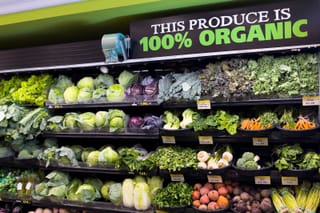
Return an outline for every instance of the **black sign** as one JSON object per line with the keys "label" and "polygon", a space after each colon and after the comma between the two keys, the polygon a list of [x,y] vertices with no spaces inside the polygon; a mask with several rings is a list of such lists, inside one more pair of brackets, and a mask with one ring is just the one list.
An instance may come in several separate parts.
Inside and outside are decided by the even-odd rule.
{"label": "black sign", "polygon": [[147,20],[132,23],[130,27],[130,35],[133,41],[133,58],[153,57],[200,53],[251,50],[265,48],[290,47],[296,47],[302,45],[316,45],[320,44],[320,29],[319,25],[320,15],[320,0],[312,0],[304,1],[289,1],[257,6],[233,9],[221,11],[214,11]]}

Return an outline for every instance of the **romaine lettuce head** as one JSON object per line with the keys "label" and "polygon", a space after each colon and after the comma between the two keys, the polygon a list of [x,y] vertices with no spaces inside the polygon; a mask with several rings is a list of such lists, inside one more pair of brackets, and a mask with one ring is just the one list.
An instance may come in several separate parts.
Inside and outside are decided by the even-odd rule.
{"label": "romaine lettuce head", "polygon": [[79,89],[78,99],[77,99],[79,103],[89,103],[91,101],[92,97],[92,89],[84,87],[84,88]]}
{"label": "romaine lettuce head", "polygon": [[78,115],[79,117],[78,113],[70,112],[68,113],[66,113],[63,120],[63,128],[66,129],[70,129],[70,130],[74,129],[78,127],[77,123]]}
{"label": "romaine lettuce head", "polygon": [[80,90],[82,88],[86,88],[93,89],[94,87],[94,79],[91,77],[84,77],[77,82],[77,86]]}
{"label": "romaine lettuce head", "polygon": [[78,198],[78,200],[86,202],[88,201],[92,201],[96,199],[96,192],[95,187],[89,184],[83,184],[81,185],[80,185],[75,193],[75,194]]}
{"label": "romaine lettuce head", "polygon": [[73,104],[77,102],[79,91],[78,87],[74,86],[69,86],[71,87],[66,88],[63,95],[64,95],[64,97],[65,103],[69,104]]}
{"label": "romaine lettuce head", "polygon": [[78,118],[78,122],[79,126],[82,130],[89,131],[94,129],[96,124],[96,115],[94,113],[90,112],[87,112],[79,114]]}
{"label": "romaine lettuce head", "polygon": [[132,84],[137,82],[138,78],[138,75],[136,74],[134,74],[128,71],[125,70],[121,72],[118,78],[119,84],[123,86],[126,89],[132,85]]}
{"label": "romaine lettuce head", "polygon": [[107,93],[107,100],[111,102],[120,102],[124,100],[125,98],[125,90],[123,86],[119,84],[112,84],[107,90],[106,95]]}
{"label": "romaine lettuce head", "polygon": [[114,84],[114,79],[111,75],[107,74],[99,74],[94,80],[94,85],[96,89],[101,88],[107,89],[110,85]]}

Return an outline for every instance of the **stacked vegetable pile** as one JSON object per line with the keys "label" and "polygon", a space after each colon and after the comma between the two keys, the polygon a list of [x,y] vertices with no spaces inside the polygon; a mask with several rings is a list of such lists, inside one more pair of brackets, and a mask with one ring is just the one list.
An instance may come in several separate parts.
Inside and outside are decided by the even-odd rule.
{"label": "stacked vegetable pile", "polygon": [[9,143],[12,148],[17,152],[23,149],[24,143],[29,140],[33,140],[34,139],[45,130],[47,122],[48,112],[46,109],[42,108],[29,109],[15,104],[5,105],[0,106],[0,136],[4,137],[4,140]]}
{"label": "stacked vegetable pile", "polygon": [[115,164],[119,161],[119,156],[118,152],[114,150],[111,146],[104,146],[97,150],[92,147],[87,147],[85,148],[79,145],[73,145],[69,147],[65,146],[58,147],[58,144],[51,144],[53,145],[47,148],[42,152],[38,155],[38,159],[45,162],[46,168],[51,164],[57,164],[61,166],[74,166],[72,167],[85,166],[78,164],[81,162],[86,163],[86,166],[94,167],[101,166],[111,166],[115,167]]}
{"label": "stacked vegetable pile", "polygon": [[53,82],[53,77],[45,73],[40,75],[31,75],[28,79],[20,76],[14,76],[7,80],[0,80],[0,103],[3,104],[14,102],[24,104],[30,104],[38,106],[43,106],[46,100],[48,91],[50,87]]}
{"label": "stacked vegetable pile", "polygon": [[260,156],[258,155],[256,155],[252,152],[247,152],[249,151],[245,152],[244,152],[241,157],[237,159],[235,167],[238,168],[246,170],[254,170],[261,169],[265,167],[269,167],[272,165],[271,162],[264,162],[264,164],[263,165],[261,161],[260,163]]}
{"label": "stacked vegetable pile", "polygon": [[232,150],[230,146],[228,145],[224,145],[218,149],[212,154],[208,153],[208,152],[203,150],[198,152],[197,154],[198,164],[198,168],[201,169],[207,169],[211,170],[216,169],[223,168],[228,166],[231,165],[233,158]]}
{"label": "stacked vegetable pile", "polygon": [[317,153],[313,151],[304,151],[299,144],[293,144],[291,145],[287,144],[283,144],[283,145],[276,147],[274,151],[278,158],[275,162],[275,166],[279,171],[288,169],[291,170],[296,170],[303,169],[301,170],[307,169],[305,170],[316,169],[320,169],[320,154]]}
{"label": "stacked vegetable pile", "polygon": [[191,197],[192,189],[192,185],[191,187],[188,183],[182,182],[172,182],[162,189],[158,190],[153,198],[152,203],[158,209],[167,208],[182,207],[186,207],[191,205],[192,201]]}
{"label": "stacked vegetable pile", "polygon": [[128,178],[121,182],[117,182],[110,180],[103,182],[99,178],[89,177],[82,180],[78,178],[71,179],[70,174],[57,171],[53,171],[47,175],[44,181],[36,185],[32,195],[34,199],[40,200],[46,197],[51,196],[60,199],[64,199],[83,202],[96,201],[108,201],[117,206],[123,206],[129,208],[133,208],[137,210],[148,210],[151,206],[151,202],[155,194],[162,188],[163,180],[157,176],[145,178],[141,176],[137,176],[133,179]]}
{"label": "stacked vegetable pile", "polygon": [[136,116],[132,116],[129,118],[128,125],[128,131],[134,132],[138,132],[142,131],[144,132],[153,131],[157,130],[162,127],[162,121],[161,117],[149,114],[144,115],[143,117],[138,115]]}
{"label": "stacked vegetable pile", "polygon": [[197,169],[197,163],[198,165],[196,154],[197,156],[197,151],[191,148],[176,146],[169,146],[167,147],[161,147],[156,150],[151,156],[151,159],[157,167],[161,170],[167,170],[170,172],[180,171],[182,169],[186,168]]}
{"label": "stacked vegetable pile", "polygon": [[75,85],[70,78],[62,75],[56,79],[48,94],[48,102],[55,104],[61,104],[92,103],[115,102],[121,102],[125,100],[134,101],[154,100],[158,90],[158,84],[156,80],[150,76],[145,77],[139,83],[139,75],[125,70],[118,75],[118,83],[110,74],[100,74],[95,78],[87,76],[80,79]]}
{"label": "stacked vegetable pile", "polygon": [[311,54],[301,53],[296,55],[278,56],[265,56],[255,59],[232,59],[208,64],[201,75],[201,96],[207,96],[225,100],[256,97],[268,97],[272,96],[287,97],[302,95],[316,95],[318,88],[318,62],[316,54]]}
{"label": "stacked vegetable pile", "polygon": [[164,76],[159,80],[159,93],[157,99],[158,103],[161,103],[171,101],[177,102],[182,101],[194,101],[199,99],[201,94],[201,83],[199,77],[199,73],[197,72],[192,72],[188,73],[171,73]]}
{"label": "stacked vegetable pile", "polygon": [[231,207],[234,212],[241,213],[270,213],[274,212],[271,199],[270,200],[271,190],[267,189],[256,189],[255,187],[246,185],[240,185],[237,183],[233,183],[233,188],[232,192],[233,196],[232,201],[232,205]]}
{"label": "stacked vegetable pile", "polygon": [[312,129],[318,126],[316,120],[309,115],[304,116],[300,115],[296,117],[294,114],[293,109],[285,109],[280,119],[281,127],[281,128],[289,130],[307,130]]}
{"label": "stacked vegetable pile", "polygon": [[277,114],[273,112],[264,112],[257,118],[247,118],[242,120],[239,128],[243,130],[261,130],[271,128],[278,124],[279,124],[279,120]]}
{"label": "stacked vegetable pile", "polygon": [[47,130],[56,132],[68,130],[83,131],[89,131],[100,130],[108,132],[124,132],[126,125],[126,114],[122,110],[116,109],[109,109],[109,111],[99,111],[95,113],[91,112],[87,112],[81,113],[71,112],[67,113],[63,116],[61,115],[57,115],[52,117],[47,120],[48,124],[47,125]]}
{"label": "stacked vegetable pile", "polygon": [[192,192],[192,198],[193,202],[192,204],[196,209],[204,211],[213,211],[218,210],[225,209],[229,208],[230,203],[228,199],[229,196],[232,191],[232,186],[228,184],[220,183],[213,184],[208,182],[203,185],[199,184],[201,183],[196,183]]}
{"label": "stacked vegetable pile", "polygon": [[13,193],[13,194],[17,192],[17,181],[16,177],[20,175],[20,173],[18,170],[14,170],[2,169],[0,171],[0,193]]}
{"label": "stacked vegetable pile", "polygon": [[282,213],[304,213],[317,212],[320,202],[320,183],[315,181],[312,185],[310,182],[304,181],[302,184],[294,188],[285,187],[281,187],[277,189],[272,187],[272,195],[271,193],[272,200],[277,212]]}
{"label": "stacked vegetable pile", "polygon": [[184,129],[188,128],[192,128],[196,131],[213,130],[225,130],[232,135],[236,134],[239,123],[239,116],[235,115],[232,115],[227,112],[223,110],[218,110],[215,114],[211,114],[206,116],[201,115],[200,113],[189,108],[184,110],[181,114],[182,119],[180,122],[180,114],[169,111],[164,111],[164,115],[162,120],[164,123],[163,129],[170,130]]}

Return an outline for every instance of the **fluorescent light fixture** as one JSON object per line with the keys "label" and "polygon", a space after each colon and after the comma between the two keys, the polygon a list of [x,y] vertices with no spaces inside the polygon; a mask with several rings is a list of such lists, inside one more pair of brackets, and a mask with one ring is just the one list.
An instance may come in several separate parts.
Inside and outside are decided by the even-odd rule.
{"label": "fluorescent light fixture", "polygon": [[82,0],[0,0],[0,15],[3,15],[15,13],[32,10],[44,8],[54,6],[67,4],[77,2],[84,1]]}

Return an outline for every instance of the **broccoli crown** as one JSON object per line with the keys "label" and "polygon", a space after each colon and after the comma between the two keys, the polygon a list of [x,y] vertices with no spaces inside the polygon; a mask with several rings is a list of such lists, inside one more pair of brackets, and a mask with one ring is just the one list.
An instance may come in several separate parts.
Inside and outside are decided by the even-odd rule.
{"label": "broccoli crown", "polygon": [[248,169],[258,169],[259,167],[259,165],[253,160],[249,160],[251,161],[246,161],[244,165],[245,168]]}
{"label": "broccoli crown", "polygon": [[245,168],[244,165],[246,161],[244,160],[246,159],[240,158],[237,160],[236,166],[240,168]]}
{"label": "broccoli crown", "polygon": [[256,156],[251,152],[245,152],[243,153],[241,158],[246,159],[244,160],[249,161],[254,160],[254,156]]}

